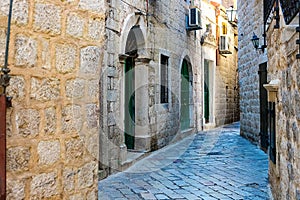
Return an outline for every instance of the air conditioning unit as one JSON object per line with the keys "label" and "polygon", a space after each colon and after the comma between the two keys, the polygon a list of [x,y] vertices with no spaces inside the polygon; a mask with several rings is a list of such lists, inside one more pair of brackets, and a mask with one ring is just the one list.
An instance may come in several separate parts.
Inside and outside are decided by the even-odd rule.
{"label": "air conditioning unit", "polygon": [[201,14],[199,9],[197,8],[190,8],[189,11],[189,15],[188,19],[189,18],[188,20],[189,24],[188,22],[189,27],[201,27]]}
{"label": "air conditioning unit", "polygon": [[219,49],[220,53],[231,53],[229,47],[230,49],[229,37],[227,36],[220,36],[219,45]]}

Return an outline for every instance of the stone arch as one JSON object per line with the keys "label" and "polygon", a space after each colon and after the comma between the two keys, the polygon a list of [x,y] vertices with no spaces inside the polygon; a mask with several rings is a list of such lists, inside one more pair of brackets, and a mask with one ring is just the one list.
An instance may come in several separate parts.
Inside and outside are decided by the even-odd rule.
{"label": "stone arch", "polygon": [[127,16],[121,31],[119,57],[121,63],[120,68],[123,72],[124,80],[121,87],[122,92],[124,95],[121,101],[122,121],[124,121],[124,143],[127,149],[131,149],[144,151],[149,149],[148,141],[144,141],[148,133],[146,119],[148,108],[148,88],[148,81],[147,64],[143,62],[146,54],[147,56],[146,47],[146,31],[145,20],[143,15],[133,13],[133,14]]}
{"label": "stone arch", "polygon": [[193,95],[194,97],[193,82],[194,77],[193,74],[193,69],[192,65],[191,60],[188,55],[184,55],[181,59],[180,66],[181,81],[180,92],[180,120],[181,130],[186,130],[194,127],[195,126],[194,119],[194,104]]}
{"label": "stone arch", "polygon": [[147,46],[145,38],[147,38],[146,35],[146,27],[145,20],[143,15],[138,15],[134,13],[132,13],[125,18],[122,29],[121,33],[120,42],[120,48],[119,53],[122,54],[126,54],[126,47],[128,47],[127,41],[132,39],[132,37],[134,37],[136,42],[136,47],[140,54],[145,50]]}

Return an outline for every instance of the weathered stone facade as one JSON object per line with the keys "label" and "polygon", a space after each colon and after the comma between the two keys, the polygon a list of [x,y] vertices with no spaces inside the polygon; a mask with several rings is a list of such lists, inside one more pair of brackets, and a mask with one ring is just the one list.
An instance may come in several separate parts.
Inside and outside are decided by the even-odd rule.
{"label": "weathered stone facade", "polygon": [[[263,23],[261,12],[262,14],[262,1],[249,1],[245,2],[241,1],[238,1],[238,12],[239,18],[238,25],[239,41],[238,64],[239,75],[240,95],[240,111],[241,134],[256,144],[260,144],[260,139],[259,135],[260,131],[260,119],[259,88],[259,64],[266,62],[266,54],[262,54],[259,50],[255,50],[251,41],[252,35],[253,37],[253,32],[260,36],[261,30],[261,26]],[[249,20],[251,20],[251,25],[249,25]]]}
{"label": "weathered stone facade", "polygon": [[[233,91],[236,86],[235,58],[234,39],[231,44],[233,55],[216,60],[216,52],[218,45],[217,19],[215,14],[222,8],[214,6],[207,1],[196,1],[191,6],[189,1],[178,0],[174,1],[116,0],[107,1],[101,0],[81,0],[51,1],[15,0],[13,8],[13,16],[10,43],[9,66],[12,78],[7,92],[13,99],[13,107],[8,109],[7,116],[7,199],[97,199],[97,189],[98,169],[105,176],[123,168],[126,164],[127,155],[130,143],[124,135],[124,131],[128,128],[134,132],[132,151],[147,152],[155,150],[195,132],[203,129],[204,123],[203,90],[204,86],[203,67],[206,59],[212,63],[213,96],[209,101],[214,105],[211,116],[216,126],[235,120],[231,113],[236,111]],[[206,29],[194,31],[186,31],[186,17],[190,7],[196,6],[204,10],[204,5],[210,6],[210,10],[208,23],[215,27],[209,39],[202,46],[201,39]],[[9,1],[0,1],[0,45],[5,47],[5,42]],[[0,51],[0,61],[2,67],[4,59],[4,47]],[[229,105],[224,115],[217,109]],[[226,102],[223,94],[227,87]],[[219,78],[225,81],[216,82]],[[225,20],[224,13],[221,19]]]}
{"label": "weathered stone facade", "polygon": [[[104,29],[106,4],[103,0],[53,1],[15,0],[13,6],[13,17],[10,42],[9,65],[12,77],[8,89],[8,95],[13,96],[13,107],[8,109],[7,116],[7,199],[97,199],[99,132],[99,80],[101,66],[103,62],[105,34]],[[3,66],[8,11],[9,1],[0,1],[0,42],[1,46],[0,55],[1,66]]]}
{"label": "weathered stone facade", "polygon": [[[100,138],[100,169],[104,171],[103,176],[112,173],[126,163],[128,146],[124,132],[128,118],[133,116],[126,117],[127,107],[126,97],[127,87],[132,83],[127,81],[126,76],[134,76],[134,86],[135,110],[132,111],[134,116],[134,151],[147,152],[160,148],[191,133],[202,129],[204,125],[203,112],[203,81],[203,68],[205,59],[209,60],[212,64],[213,97],[209,100],[220,109],[211,110],[213,121],[220,125],[239,119],[238,97],[234,91],[237,87],[236,55],[234,34],[233,27],[228,23],[229,34],[231,34],[231,45],[232,55],[222,58],[217,67],[216,52],[218,45],[216,23],[216,12],[222,8],[214,6],[207,1],[194,1],[194,6],[200,7],[203,12],[202,18],[204,30],[186,31],[186,16],[191,5],[185,1],[128,1],[114,0],[109,2],[109,14],[106,23],[108,40],[101,83],[101,98],[106,100],[101,103],[101,122],[102,128]],[[161,103],[161,79],[162,57],[168,57],[168,77],[166,85],[168,89],[168,99],[166,103]],[[182,119],[184,114],[182,101],[183,89],[183,81],[187,81],[188,88],[186,92],[188,96],[188,116],[188,127]],[[208,24],[213,25],[212,34],[206,39],[202,47],[201,40]],[[127,61],[133,57],[135,63],[134,68],[130,73],[126,71]],[[188,66],[187,73],[188,79],[183,79],[182,69],[185,61]],[[224,7],[220,18],[226,21]],[[225,112],[221,112],[220,107],[228,107]],[[205,14],[206,6],[212,10]],[[217,83],[217,79],[222,79],[227,85],[221,81]],[[227,100],[220,97],[227,95]],[[227,94],[220,94],[225,92],[228,85]],[[135,50],[137,54],[130,55]]]}
{"label": "weathered stone facade", "polygon": [[[299,70],[300,62],[295,58],[298,51],[298,47],[295,40],[299,37],[295,29],[300,24],[297,16],[290,25],[286,25],[280,7],[280,21],[278,30],[274,28],[276,22],[275,17],[271,20],[266,33],[267,43],[267,58],[262,62],[268,62],[267,70],[268,74],[267,78],[269,82],[273,81],[278,82],[278,89],[275,100],[275,113],[276,117],[275,122],[275,134],[276,141],[275,145],[276,149],[274,161],[269,161],[269,178],[274,199],[292,199],[298,200],[300,197],[300,165],[299,146],[300,142],[299,137]],[[257,75],[255,75],[256,79],[248,72],[258,71],[257,54],[251,56],[250,52],[253,47],[249,42],[254,31],[258,31],[257,25],[263,25],[263,1],[252,1],[239,1],[240,22],[239,26],[240,34],[243,33],[245,38],[241,37],[239,53],[239,65],[241,81],[240,83],[241,91],[241,110],[243,113],[241,123],[241,127],[245,130],[254,130],[248,134],[254,134],[254,138],[259,132],[256,123],[253,125],[253,112],[246,113],[251,102],[259,102],[259,98],[256,93],[251,99],[246,100],[248,87],[252,87],[247,80],[250,79],[258,84]],[[248,21],[255,23],[254,26],[249,26]],[[257,108],[254,114],[257,115]],[[246,46],[247,42],[250,46]]]}
{"label": "weathered stone facade", "polygon": [[[209,107],[209,119],[205,122],[204,120],[204,128],[209,128],[226,124],[239,120],[240,115],[239,112],[239,90],[238,83],[237,60],[237,31],[236,22],[229,23],[226,13],[226,8],[222,5],[218,3],[208,4],[203,2],[202,4],[203,16],[209,16],[203,20],[203,25],[208,26],[204,34],[204,40],[202,52],[202,63],[207,64],[204,62],[208,62],[209,72],[209,90],[211,91],[209,95],[210,100]],[[228,51],[220,50],[221,36],[225,38],[227,43]],[[227,30],[223,33],[224,28]],[[223,25],[227,26],[223,27]],[[204,106],[205,102],[203,102]]]}
{"label": "weathered stone facade", "polygon": [[274,198],[277,199],[300,199],[300,141],[299,136],[300,130],[299,119],[300,121],[299,113],[300,97],[299,93],[300,89],[299,79],[300,75],[300,61],[295,59],[299,49],[296,44],[296,40],[299,39],[299,34],[296,33],[295,29],[299,21],[299,20],[296,16],[294,25],[286,25],[281,14],[280,29],[274,29],[275,21],[272,22],[267,33],[268,44],[268,56],[270,65],[268,67],[268,80],[274,80],[278,79],[280,82],[277,96],[276,109],[276,164],[270,161],[270,180]]}

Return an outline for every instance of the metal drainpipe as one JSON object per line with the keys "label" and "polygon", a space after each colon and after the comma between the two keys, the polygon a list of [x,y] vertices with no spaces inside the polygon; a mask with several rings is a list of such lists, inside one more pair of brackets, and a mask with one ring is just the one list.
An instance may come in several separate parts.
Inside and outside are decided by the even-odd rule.
{"label": "metal drainpipe", "polygon": [[9,84],[10,78],[9,74],[10,70],[8,67],[8,58],[9,48],[10,36],[10,32],[12,13],[13,0],[10,0],[8,19],[7,33],[6,42],[5,57],[4,66],[1,70],[2,74],[1,73],[0,81],[2,89],[0,96],[0,198],[1,200],[5,200],[6,198],[6,109],[11,106],[11,97],[7,97],[6,94],[6,88]]}

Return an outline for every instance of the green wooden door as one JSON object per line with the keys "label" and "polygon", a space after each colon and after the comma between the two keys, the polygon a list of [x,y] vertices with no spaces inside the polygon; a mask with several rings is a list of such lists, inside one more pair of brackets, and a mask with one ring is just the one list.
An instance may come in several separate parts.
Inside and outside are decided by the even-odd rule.
{"label": "green wooden door", "polygon": [[204,115],[205,123],[208,123],[209,121],[209,63],[206,59],[204,62]]}
{"label": "green wooden door", "polygon": [[189,128],[190,128],[190,124],[189,107],[189,75],[188,64],[186,60],[184,60],[182,65],[181,74],[181,116],[180,120],[181,126],[181,130],[185,130]]}
{"label": "green wooden door", "polygon": [[134,66],[134,59],[132,58],[127,58],[125,64],[125,120],[125,132],[124,130],[125,138],[125,143],[127,147],[127,149],[134,149],[134,145],[135,127],[135,92],[134,94],[135,85]]}

